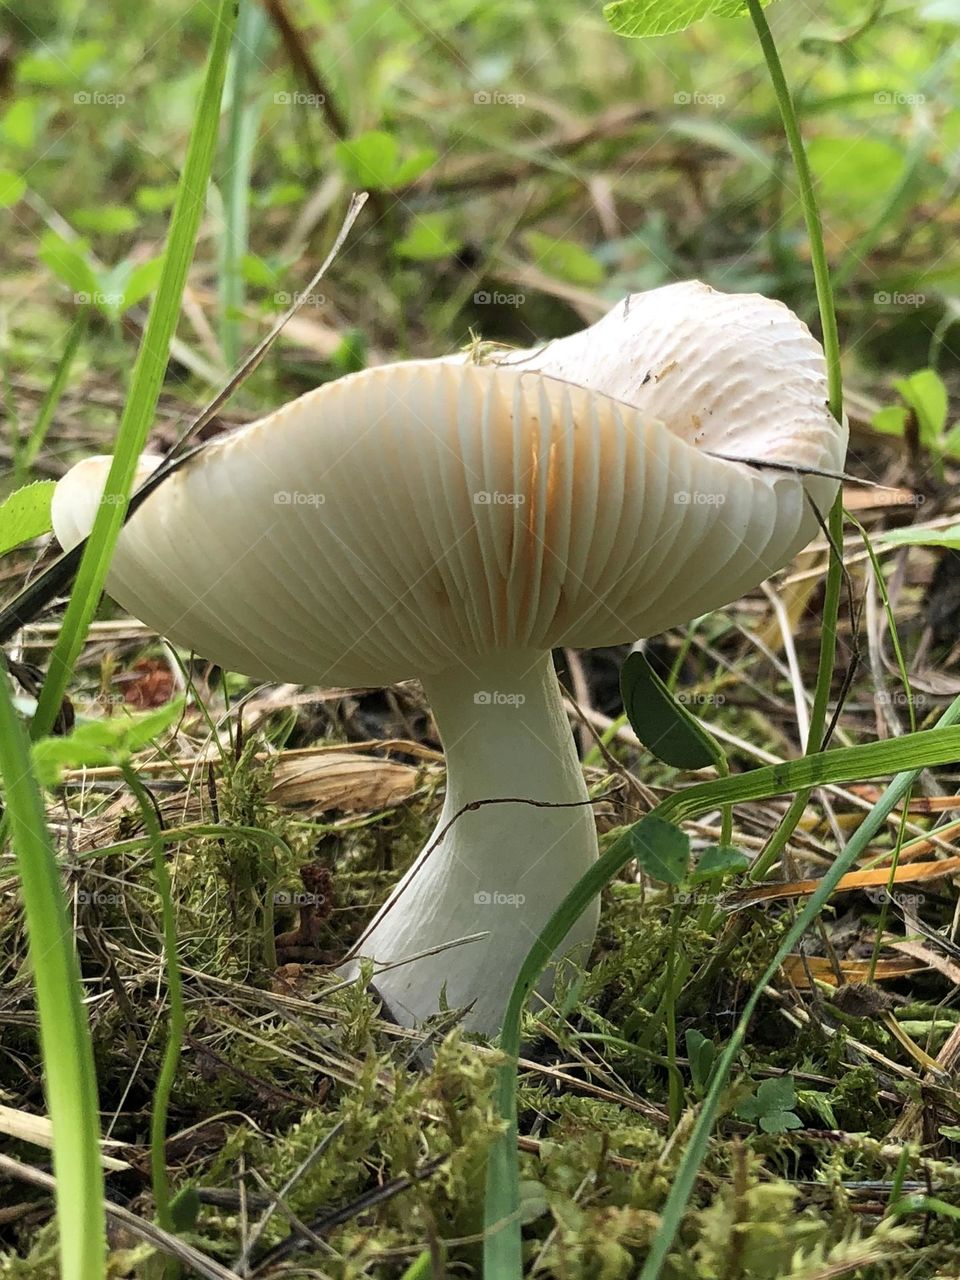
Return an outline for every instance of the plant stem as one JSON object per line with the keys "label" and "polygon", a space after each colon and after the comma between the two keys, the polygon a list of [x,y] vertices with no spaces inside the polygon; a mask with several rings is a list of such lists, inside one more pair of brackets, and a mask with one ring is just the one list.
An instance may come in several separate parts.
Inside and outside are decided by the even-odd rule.
{"label": "plant stem", "polygon": [[756,30],[778,104],[798,183],[802,208],[810,246],[811,260],[820,315],[823,344],[827,367],[829,407],[837,421],[842,421],[843,399],[839,340],[830,274],[812,176],[805,150],[797,116],[773,36],[766,19],[760,0],[746,0]]}
{"label": "plant stem", "polygon": [[245,288],[243,260],[248,248],[249,198],[253,156],[261,111],[259,103],[246,101],[248,87],[255,74],[260,49],[268,29],[266,15],[256,0],[242,0],[231,59],[230,100],[223,184],[225,224],[222,236],[219,268],[220,322],[221,347],[228,370],[234,371],[240,356],[239,315],[244,302]]}
{"label": "plant stem", "polygon": [[23,449],[17,460],[17,470],[25,473],[29,471],[41,447],[66,387],[75,356],[88,327],[89,307],[82,307],[66,336],[66,342],[52,380],[43,398],[37,418]]}
{"label": "plant stem", "polygon": [[[783,70],[777,48],[760,0],[746,0],[764,57],[778,104],[797,179],[810,250],[827,369],[828,405],[837,422],[843,422],[843,394],[839,339],[832,285],[813,180],[793,100]],[[822,746],[836,656],[837,627],[843,574],[842,549],[843,521],[842,492],[838,494],[827,520],[831,543],[822,610],[822,637],[806,753],[817,752]],[[771,841],[751,870],[751,879],[761,879],[781,855],[802,816],[810,793],[798,793]]]}
{"label": "plant stem", "polygon": [[169,1101],[178,1066],[184,1036],[185,1020],[181,978],[179,967],[175,917],[169,876],[165,861],[159,821],[150,797],[131,764],[125,761],[121,767],[124,777],[139,806],[150,843],[157,888],[161,903],[165,962],[170,1010],[168,1039],[155,1091],[151,1120],[151,1175],[158,1224],[164,1231],[173,1232],[175,1228],[170,1208],[170,1192],[166,1169],[165,1144]]}

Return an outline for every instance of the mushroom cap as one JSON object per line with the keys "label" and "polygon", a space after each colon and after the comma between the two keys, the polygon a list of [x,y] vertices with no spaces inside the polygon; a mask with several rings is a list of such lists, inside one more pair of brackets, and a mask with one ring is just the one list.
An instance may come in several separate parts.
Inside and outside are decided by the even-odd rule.
{"label": "mushroom cap", "polygon": [[[383,365],[322,386],[259,421],[214,441],[165,481],[130,518],[120,535],[107,582],[109,594],[158,632],[224,666],[254,676],[308,684],[376,684],[443,671],[489,651],[606,646],[653,634],[734,600],[785,564],[818,530],[807,495],[825,511],[838,482],[711,456],[709,448],[732,457],[840,471],[847,432],[828,414],[822,352],[806,328],[784,305],[755,296],[729,296],[689,283],[628,298],[590,329],[533,353],[514,353],[495,365],[445,359]],[[68,550],[90,530],[110,460],[94,457],[75,466],[56,487],[52,510],[55,535]],[[160,460],[143,458],[144,472]]]}

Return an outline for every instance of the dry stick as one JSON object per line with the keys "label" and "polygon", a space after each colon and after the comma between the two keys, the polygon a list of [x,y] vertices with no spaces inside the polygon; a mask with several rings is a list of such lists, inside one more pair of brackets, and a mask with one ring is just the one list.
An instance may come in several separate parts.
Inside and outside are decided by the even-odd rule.
{"label": "dry stick", "polygon": [[[162,1230],[153,1223],[142,1219],[125,1208],[105,1199],[105,1211],[108,1218],[165,1254],[189,1267],[207,1280],[243,1280],[235,1271],[228,1269],[190,1245]],[[53,1176],[0,1153],[0,1173],[28,1184],[55,1195],[57,1184]]]}
{"label": "dry stick", "polygon": [[340,1119],[329,1131],[305,1158],[300,1163],[277,1192],[270,1191],[270,1200],[263,1214],[244,1244],[236,1263],[236,1270],[246,1277],[248,1273],[251,1253],[258,1243],[277,1208],[281,1206],[297,1183],[316,1163],[343,1130],[346,1121]]}
{"label": "dry stick", "polygon": [[262,0],[263,7],[278,32],[290,62],[316,99],[331,133],[339,140],[345,139],[348,132],[347,123],[340,111],[328,87],[319,74],[295,24],[286,10],[283,0]]}
{"label": "dry stick", "polygon": [[[367,199],[367,193],[354,194],[332,249],[304,291],[295,297],[291,306],[246,359],[240,369],[179,437],[161,464],[130,498],[125,517],[125,522],[150,494],[171,474],[207,446],[200,445],[180,454],[185,443],[211,421],[233,393],[257,368],[283,329],[326,273],[336,257]],[[74,578],[87,542],[85,538],[70,551],[62,555],[0,611],[0,646],[10,642],[21,628],[33,621]]]}
{"label": "dry stick", "polygon": [[[411,1174],[399,1176],[364,1194],[351,1203],[314,1219],[307,1225],[314,1234],[322,1236],[326,1232],[391,1199],[402,1192],[433,1176],[450,1159],[445,1154],[428,1160]],[[282,1261],[302,1248],[304,1242],[298,1234],[294,1233],[282,1241],[260,1259],[253,1274],[259,1276],[268,1268]]]}

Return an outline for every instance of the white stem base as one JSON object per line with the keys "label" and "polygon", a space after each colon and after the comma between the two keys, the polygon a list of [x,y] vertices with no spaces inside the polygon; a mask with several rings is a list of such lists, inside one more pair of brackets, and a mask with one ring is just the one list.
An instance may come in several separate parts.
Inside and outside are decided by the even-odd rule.
{"label": "white stem base", "polygon": [[[439,1011],[442,991],[449,1008],[472,1005],[464,1026],[491,1036],[499,1032],[507,999],[522,962],[540,930],[573,885],[590,867],[598,855],[594,817],[549,653],[501,653],[423,681],[446,751],[447,783],[445,804],[431,841],[373,921],[356,951],[384,966],[481,932],[486,936],[375,974],[374,984],[395,1019],[412,1027]],[[578,920],[560,950],[584,963],[596,931],[599,909],[596,901]],[[489,804],[461,814],[470,802],[506,798],[571,805],[547,809],[523,803]],[[552,989],[552,974],[547,974],[542,990]],[[432,843],[459,813],[438,844]]]}

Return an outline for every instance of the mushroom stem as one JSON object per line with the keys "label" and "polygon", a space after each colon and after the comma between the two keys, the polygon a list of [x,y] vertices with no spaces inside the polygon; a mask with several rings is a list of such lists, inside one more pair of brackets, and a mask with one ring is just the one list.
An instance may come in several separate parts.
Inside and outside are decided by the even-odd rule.
{"label": "mushroom stem", "polygon": [[[596,827],[550,652],[498,652],[423,680],[446,751],[447,781],[445,802],[436,830],[420,856],[374,920],[356,950],[381,966],[482,932],[484,937],[375,974],[374,983],[396,1020],[412,1026],[438,1012],[443,989],[448,1007],[472,1006],[464,1021],[467,1028],[493,1036],[499,1031],[506,1002],[522,962],[535,939],[562,899],[598,856]],[[597,903],[579,918],[560,951],[584,961],[597,928]],[[488,804],[463,813],[474,802],[507,799],[511,802]],[[552,975],[547,975],[545,991],[552,989]]]}

